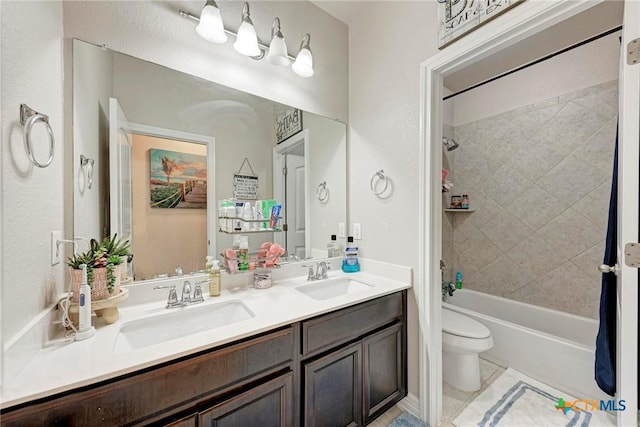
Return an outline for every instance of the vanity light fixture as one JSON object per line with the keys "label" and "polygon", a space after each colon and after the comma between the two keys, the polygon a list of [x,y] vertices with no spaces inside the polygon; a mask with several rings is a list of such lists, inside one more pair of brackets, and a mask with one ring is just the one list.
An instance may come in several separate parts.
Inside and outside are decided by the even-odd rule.
{"label": "vanity light fixture", "polygon": [[273,22],[271,31],[272,39],[269,47],[269,51],[266,60],[273,64],[283,66],[287,66],[291,64],[291,61],[289,57],[284,37],[282,34],[280,26],[280,21],[278,17],[276,17]]}
{"label": "vanity light fixture", "polygon": [[219,8],[217,6],[214,0],[207,0],[205,5],[202,10],[199,23],[196,28],[197,34],[204,39],[211,42],[221,44],[227,42],[227,36],[225,32],[223,23]]}
{"label": "vanity light fixture", "polygon": [[294,72],[301,77],[313,77],[313,57],[309,46],[310,40],[310,34],[305,34],[300,45],[300,50],[296,58],[288,54],[286,43],[280,27],[280,21],[278,17],[274,19],[271,32],[271,41],[269,46],[261,43],[257,37],[255,28],[250,17],[249,3],[244,3],[241,23],[237,33],[225,29],[220,11],[214,0],[207,0],[199,17],[179,9],[179,15],[198,23],[196,31],[199,36],[208,41],[221,44],[227,42],[227,34],[236,38],[233,46],[236,51],[255,60],[263,59],[266,55],[267,60],[274,65],[285,66],[291,65]]}
{"label": "vanity light fixture", "polygon": [[236,40],[233,46],[236,51],[241,54],[246,56],[255,57],[262,55],[262,52],[258,46],[257,35],[250,16],[249,5],[245,2],[243,6],[241,22],[237,35]]}
{"label": "vanity light fixture", "polygon": [[314,75],[313,66],[313,59],[309,44],[310,42],[310,34],[307,33],[303,38],[300,46],[300,50],[292,66],[292,70],[298,75],[304,77],[310,77]]}

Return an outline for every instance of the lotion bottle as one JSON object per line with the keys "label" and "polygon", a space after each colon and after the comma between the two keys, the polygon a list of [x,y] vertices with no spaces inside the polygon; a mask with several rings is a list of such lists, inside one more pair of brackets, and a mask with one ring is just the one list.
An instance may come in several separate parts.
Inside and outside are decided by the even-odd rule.
{"label": "lotion bottle", "polygon": [[219,261],[217,260],[211,260],[211,266],[209,272],[209,293],[210,297],[220,296],[221,292],[221,279]]}

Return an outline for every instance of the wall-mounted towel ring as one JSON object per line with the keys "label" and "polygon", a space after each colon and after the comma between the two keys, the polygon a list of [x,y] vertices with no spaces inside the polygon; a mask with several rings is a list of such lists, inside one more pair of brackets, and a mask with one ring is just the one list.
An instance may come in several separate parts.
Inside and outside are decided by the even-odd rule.
{"label": "wall-mounted towel ring", "polygon": [[[374,173],[370,181],[370,188],[374,195],[379,196],[383,194],[388,189],[389,185],[389,178],[385,175],[383,170],[377,171],[379,172]],[[384,184],[382,190],[377,190],[378,185],[382,181]]]}
{"label": "wall-mounted towel ring", "polygon": [[84,172],[88,189],[92,189],[93,178],[94,164],[94,160],[87,157],[83,155],[80,155],[81,166]]}
{"label": "wall-mounted towel ring", "polygon": [[318,199],[321,203],[327,203],[330,197],[330,193],[325,181],[324,181],[319,184],[317,188],[316,195]]}
{"label": "wall-mounted towel ring", "polygon": [[[55,143],[53,131],[49,123],[49,117],[32,109],[25,104],[21,104],[20,109],[20,123],[25,127],[24,136],[24,145],[27,155],[32,163],[37,167],[44,168],[50,165],[53,159]],[[38,162],[33,153],[31,134],[33,126],[38,122],[42,122],[46,127],[49,137],[49,159],[44,163]]]}

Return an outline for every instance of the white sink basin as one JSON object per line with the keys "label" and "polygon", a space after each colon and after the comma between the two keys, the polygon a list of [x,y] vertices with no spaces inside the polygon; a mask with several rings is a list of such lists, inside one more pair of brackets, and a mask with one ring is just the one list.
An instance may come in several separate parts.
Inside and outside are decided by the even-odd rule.
{"label": "white sink basin", "polygon": [[215,304],[169,309],[164,313],[154,316],[124,323],[119,332],[114,349],[114,353],[122,353],[140,349],[152,345],[209,330],[225,326],[255,317],[254,313],[240,300],[232,300]]}
{"label": "white sink basin", "polygon": [[370,289],[374,286],[348,278],[338,278],[315,282],[296,287],[294,289],[316,300],[323,300],[336,297],[341,296],[368,289]]}

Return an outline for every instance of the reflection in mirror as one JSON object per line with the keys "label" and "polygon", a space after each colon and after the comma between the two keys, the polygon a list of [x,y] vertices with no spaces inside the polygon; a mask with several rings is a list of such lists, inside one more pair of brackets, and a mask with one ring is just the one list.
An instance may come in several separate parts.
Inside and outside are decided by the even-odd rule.
{"label": "reflection in mirror", "polygon": [[[233,178],[247,157],[258,179],[257,199],[277,199],[283,206],[283,222],[289,231],[249,234],[250,251],[256,251],[264,241],[277,242],[298,258],[326,257],[326,243],[331,234],[337,234],[338,223],[346,221],[346,126],[342,123],[302,111],[303,130],[279,144],[276,139],[276,119],[291,107],[74,39],[73,47],[74,157],[74,237],[94,238],[115,233],[131,239],[133,256],[130,275],[138,280],[198,271],[204,267],[205,255],[219,255],[224,249],[232,246],[233,236],[217,230],[218,200],[234,197]],[[198,155],[206,158],[206,178],[194,175],[193,161],[169,159],[177,163],[171,175],[154,176],[151,153],[155,150]],[[181,188],[172,192],[179,201],[173,208],[152,207],[151,194],[171,187]],[[93,187],[89,189],[83,178],[80,155],[96,159]],[[109,135],[127,128],[130,149],[110,149]],[[315,197],[317,184],[324,181],[331,190],[331,199],[324,204]],[[206,207],[181,208],[187,200],[205,191]],[[109,98],[117,100],[125,117],[115,125],[109,106]],[[280,149],[302,139],[304,148],[289,154]],[[296,155],[300,166],[290,166]],[[127,176],[127,155],[129,155],[130,172]]]}

